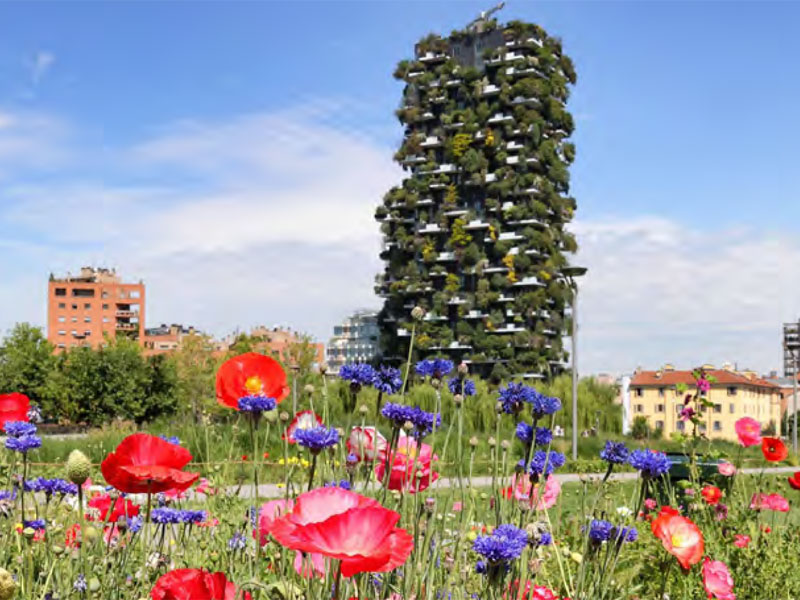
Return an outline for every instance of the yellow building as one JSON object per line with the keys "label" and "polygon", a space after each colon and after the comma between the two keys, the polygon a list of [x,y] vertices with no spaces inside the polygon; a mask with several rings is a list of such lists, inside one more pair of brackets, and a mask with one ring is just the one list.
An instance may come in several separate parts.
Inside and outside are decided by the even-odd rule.
{"label": "yellow building", "polygon": [[[771,426],[780,437],[781,407],[780,387],[763,379],[752,372],[737,372],[731,368],[706,370],[707,375],[715,379],[707,396],[713,406],[701,413],[703,424],[699,428],[711,438],[737,440],[734,425],[739,418],[748,416],[758,420],[764,428]],[[662,429],[666,438],[676,431],[691,433],[691,422],[680,421],[680,413],[684,406],[684,400],[687,393],[695,393],[695,381],[691,372],[675,370],[670,364],[657,371],[638,370],[631,378],[629,391],[630,395],[629,426],[639,416],[646,417],[651,428]],[[689,392],[679,393],[678,384],[686,384]]]}

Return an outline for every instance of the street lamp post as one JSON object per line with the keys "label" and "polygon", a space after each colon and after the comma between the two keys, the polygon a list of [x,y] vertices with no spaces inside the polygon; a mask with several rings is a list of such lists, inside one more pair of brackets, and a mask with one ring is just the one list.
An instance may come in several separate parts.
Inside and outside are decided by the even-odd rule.
{"label": "street lamp post", "polygon": [[798,384],[798,364],[800,361],[800,347],[795,343],[791,343],[784,341],[784,347],[786,351],[790,353],[792,362],[793,395],[792,404],[792,445],[793,453],[796,455],[798,451],[797,416],[798,407],[797,406]]}
{"label": "street lamp post", "polygon": [[578,329],[577,320],[578,290],[578,285],[574,278],[584,275],[588,269],[584,267],[573,266],[562,269],[562,273],[567,277],[573,291],[572,304],[571,345],[572,404],[572,458],[576,461],[578,454],[578,372],[577,349],[577,333]]}

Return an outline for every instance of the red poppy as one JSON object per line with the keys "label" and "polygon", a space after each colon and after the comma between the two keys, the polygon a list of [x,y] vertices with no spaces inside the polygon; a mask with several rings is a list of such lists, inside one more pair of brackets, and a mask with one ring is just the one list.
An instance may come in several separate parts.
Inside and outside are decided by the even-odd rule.
{"label": "red poppy", "polygon": [[199,569],[177,569],[166,573],[159,578],[151,592],[151,600],[249,600],[253,597],[248,592],[238,593],[235,584],[228,581],[226,576],[223,572],[212,573]]}
{"label": "red poppy", "polygon": [[698,527],[689,519],[666,511],[662,508],[661,514],[650,524],[653,534],[659,539],[666,550],[671,554],[676,557],[679,563],[684,569],[688,569],[701,560],[704,552],[704,538]]}
{"label": "red poppy", "polygon": [[331,487],[312,490],[299,496],[290,512],[274,520],[270,533],[276,541],[285,547],[303,552],[317,553],[341,561],[341,574],[347,577],[363,572],[388,572],[402,565],[407,559],[413,548],[413,540],[406,530],[395,527],[401,514],[385,508],[375,500],[340,488]]}
{"label": "red poppy", "polygon": [[80,545],[80,538],[81,530],[80,525],[76,523],[71,526],[66,530],[65,535],[65,546],[68,548],[78,548]]}
{"label": "red poppy", "polygon": [[766,437],[762,437],[762,452],[766,460],[772,462],[779,462],[787,458],[788,454],[788,449],[784,443],[778,438]]}
{"label": "red poppy", "polygon": [[0,428],[4,428],[6,423],[16,421],[29,422],[28,411],[30,407],[30,402],[27,396],[23,394],[14,392],[16,393],[0,394]]}
{"label": "red poppy", "polygon": [[709,505],[717,505],[722,495],[721,491],[717,486],[706,485],[701,491],[702,496]]}
{"label": "red poppy", "polygon": [[285,372],[277,361],[269,357],[255,353],[247,353],[227,360],[220,368],[217,373],[216,384],[216,392],[217,400],[220,404],[238,410],[238,403],[240,398],[248,396],[262,396],[275,399],[278,404],[290,393]]}
{"label": "red poppy", "polygon": [[[89,511],[86,515],[86,520],[114,523],[121,517],[133,517],[139,515],[139,506],[135,504],[130,500],[126,498],[117,498],[115,502],[108,493],[104,494],[99,494],[90,499],[88,503],[89,508],[94,509],[94,511]],[[113,511],[110,510],[113,504]],[[111,513],[109,517],[109,510]]]}
{"label": "red poppy", "polygon": [[101,465],[101,470],[107,482],[122,492],[131,493],[159,493],[175,488],[179,490],[188,489],[198,478],[200,474],[181,471],[193,458],[188,449],[168,442],[158,437],[143,433],[136,433],[125,438],[118,446],[114,452],[109,453]]}
{"label": "red poppy", "polygon": [[788,478],[788,481],[791,487],[797,490],[800,490],[800,471],[794,473],[794,475]]}
{"label": "red poppy", "polygon": [[299,429],[312,429],[323,425],[323,421],[321,417],[317,415],[311,410],[305,410],[297,413],[292,421],[290,422],[281,438],[286,440],[291,444],[295,444],[296,440],[294,436],[295,432]]}

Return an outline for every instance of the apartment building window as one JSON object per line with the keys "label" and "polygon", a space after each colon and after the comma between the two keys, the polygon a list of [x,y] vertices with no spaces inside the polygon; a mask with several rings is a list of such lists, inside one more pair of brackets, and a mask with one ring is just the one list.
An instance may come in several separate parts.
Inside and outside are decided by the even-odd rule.
{"label": "apartment building window", "polygon": [[85,330],[84,333],[85,336],[89,337],[91,334],[91,330]]}
{"label": "apartment building window", "polygon": [[139,298],[140,296],[140,292],[134,290],[129,293],[129,297],[132,298]]}
{"label": "apartment building window", "polygon": [[59,303],[58,306],[59,309],[64,309],[66,308],[66,304],[64,303]]}
{"label": "apartment building window", "polygon": [[74,288],[72,291],[72,297],[94,297],[95,293],[93,289]]}
{"label": "apartment building window", "polygon": [[644,405],[642,404],[638,404],[636,405],[635,406],[636,412],[640,413],[644,412]]}
{"label": "apartment building window", "polygon": [[676,413],[680,413],[683,409],[683,404],[681,404],[679,403],[675,405]]}
{"label": "apartment building window", "polygon": [[66,344],[62,343],[59,343],[57,346],[57,347],[62,348],[66,348]]}
{"label": "apartment building window", "polygon": [[66,330],[59,330],[58,333],[58,335],[66,335]]}
{"label": "apartment building window", "polygon": [[664,421],[660,420],[655,421],[655,425],[656,429],[663,429],[664,427]]}
{"label": "apartment building window", "polygon": [[642,397],[643,395],[643,389],[640,387],[636,388],[635,389],[635,395],[638,397]]}
{"label": "apartment building window", "polygon": [[727,388],[727,395],[729,396],[733,396],[737,395],[737,387],[733,386],[731,386]]}
{"label": "apartment building window", "polygon": [[56,296],[66,296],[66,288],[56,288],[54,294]]}
{"label": "apartment building window", "polygon": [[730,403],[729,406],[729,410],[730,414],[734,414],[735,412],[735,405],[734,403]]}
{"label": "apartment building window", "polygon": [[76,304],[71,304],[71,308],[72,310],[76,310],[78,309],[78,305]]}
{"label": "apartment building window", "polygon": [[657,404],[656,407],[656,412],[665,412],[665,405],[663,404]]}
{"label": "apartment building window", "polygon": [[102,309],[104,310],[108,310],[109,308],[109,304],[102,304]]}
{"label": "apartment building window", "polygon": [[61,316],[59,317],[58,318],[58,322],[62,323],[66,322],[66,317],[62,316]]}
{"label": "apartment building window", "polygon": [[110,320],[109,317],[105,316],[103,318],[103,323],[107,323],[111,321]]}
{"label": "apartment building window", "polygon": [[716,413],[718,414],[722,412],[722,405],[720,404],[715,404],[714,407],[714,413]]}
{"label": "apartment building window", "polygon": [[72,330],[71,333],[73,335],[78,335],[78,331],[76,330]]}
{"label": "apartment building window", "polygon": [[707,430],[707,428],[705,424],[700,424],[699,426],[699,430],[701,433],[705,433]]}
{"label": "apartment building window", "polygon": [[71,319],[71,322],[76,323],[77,321],[77,317],[73,316]]}
{"label": "apartment building window", "polygon": [[84,316],[84,322],[89,323],[91,322],[91,318],[90,316],[86,316],[85,318]]}
{"label": "apartment building window", "polygon": [[663,398],[665,394],[665,388],[661,387],[659,388],[658,389],[658,395]]}
{"label": "apartment building window", "polygon": [[84,309],[88,310],[91,309],[91,303],[84,303]]}
{"label": "apartment building window", "polygon": [[721,422],[719,421],[714,421],[713,424],[713,430],[716,431],[721,431],[722,427],[721,426]]}
{"label": "apartment building window", "polygon": [[677,423],[677,427],[678,431],[684,431],[685,429],[685,422],[683,421],[678,421]]}
{"label": "apartment building window", "polygon": [[109,296],[109,295],[108,291],[102,291],[101,296],[103,298],[108,298]]}

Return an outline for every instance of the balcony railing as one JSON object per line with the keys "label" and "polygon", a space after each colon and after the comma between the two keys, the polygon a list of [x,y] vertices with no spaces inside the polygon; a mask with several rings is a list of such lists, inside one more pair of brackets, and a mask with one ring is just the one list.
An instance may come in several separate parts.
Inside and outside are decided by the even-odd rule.
{"label": "balcony railing", "polygon": [[116,330],[129,331],[134,331],[138,329],[139,325],[135,323],[118,322],[116,325]]}
{"label": "balcony railing", "polygon": [[128,318],[137,317],[139,313],[137,312],[139,311],[131,310],[117,310],[115,314],[117,316],[115,317]]}

